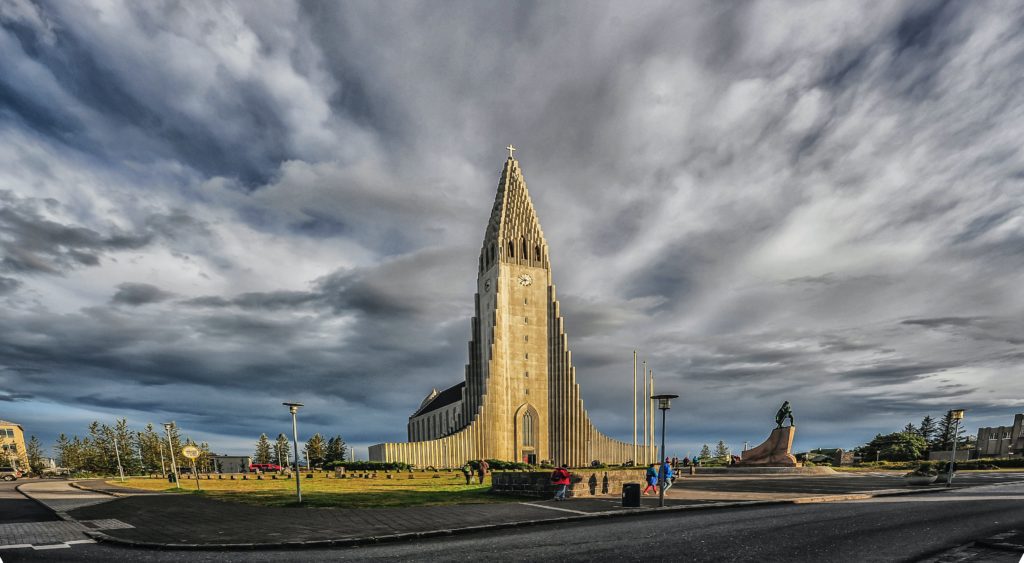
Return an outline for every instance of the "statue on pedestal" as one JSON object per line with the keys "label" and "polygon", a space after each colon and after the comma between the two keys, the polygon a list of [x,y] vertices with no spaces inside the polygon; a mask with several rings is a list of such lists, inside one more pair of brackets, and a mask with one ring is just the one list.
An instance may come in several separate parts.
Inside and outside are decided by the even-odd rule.
{"label": "statue on pedestal", "polygon": [[795,426],[792,410],[788,401],[784,401],[783,405],[781,407],[776,414],[776,418],[777,428],[781,428],[784,421],[788,416],[790,426]]}
{"label": "statue on pedestal", "polygon": [[[799,467],[798,463],[791,452],[792,444],[795,433],[795,423],[789,401],[785,401],[776,414],[776,427],[765,442],[753,448],[743,451],[741,459],[736,465],[745,466],[794,467]],[[783,423],[788,417],[790,425],[783,428]]]}

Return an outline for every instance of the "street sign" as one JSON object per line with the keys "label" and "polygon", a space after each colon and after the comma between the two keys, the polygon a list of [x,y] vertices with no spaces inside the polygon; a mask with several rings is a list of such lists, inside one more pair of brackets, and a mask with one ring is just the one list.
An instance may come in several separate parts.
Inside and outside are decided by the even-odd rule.
{"label": "street sign", "polygon": [[182,450],[182,454],[187,458],[191,460],[197,459],[201,453],[200,449],[192,445],[187,445]]}

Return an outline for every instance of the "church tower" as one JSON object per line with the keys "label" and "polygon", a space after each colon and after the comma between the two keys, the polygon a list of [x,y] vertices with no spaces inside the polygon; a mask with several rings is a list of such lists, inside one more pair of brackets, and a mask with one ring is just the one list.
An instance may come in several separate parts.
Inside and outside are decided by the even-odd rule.
{"label": "church tower", "polygon": [[[370,446],[370,460],[403,461],[421,467],[459,466],[469,459],[497,459],[537,464],[543,461],[583,466],[594,460],[618,464],[633,458],[633,446],[604,436],[593,426],[583,406],[553,282],[547,244],[512,146],[504,165],[479,256],[472,335],[464,382],[439,393],[434,389],[409,420],[409,443],[387,443]],[[650,456],[641,452],[641,460]]]}

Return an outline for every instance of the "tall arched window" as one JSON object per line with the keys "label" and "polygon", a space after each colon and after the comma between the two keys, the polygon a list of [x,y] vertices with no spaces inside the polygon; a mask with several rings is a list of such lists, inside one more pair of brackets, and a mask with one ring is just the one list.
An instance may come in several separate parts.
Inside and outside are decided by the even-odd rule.
{"label": "tall arched window", "polygon": [[514,243],[510,240],[508,243],[508,255],[510,258],[515,256],[515,252]]}
{"label": "tall arched window", "polygon": [[540,262],[542,258],[540,246],[538,245],[536,246],[535,247],[535,259]]}
{"label": "tall arched window", "polygon": [[526,239],[521,239],[522,254],[521,255],[523,258],[527,259],[529,258],[529,254],[527,248],[527,244],[525,240]]}
{"label": "tall arched window", "polygon": [[535,447],[536,445],[534,425],[534,420],[531,412],[527,411],[523,416],[523,445],[529,447]]}

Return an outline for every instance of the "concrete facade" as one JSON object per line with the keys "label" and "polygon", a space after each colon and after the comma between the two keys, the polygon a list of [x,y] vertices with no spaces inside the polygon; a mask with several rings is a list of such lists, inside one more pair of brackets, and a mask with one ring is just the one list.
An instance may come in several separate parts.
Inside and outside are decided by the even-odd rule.
{"label": "concrete facade", "polygon": [[21,425],[10,421],[0,420],[0,464],[7,466],[14,466],[23,471],[29,471],[28,459],[23,429]]}
{"label": "concrete facade", "polygon": [[979,428],[977,435],[977,444],[980,457],[1015,457],[1024,455],[1024,414],[1016,414],[1013,425],[1009,426]]}
{"label": "concrete facade", "polygon": [[[607,463],[620,463],[633,459],[633,445],[609,438],[596,429],[583,406],[551,271],[548,248],[517,160],[511,156],[505,162],[479,257],[477,289],[465,377],[460,400],[442,406],[456,415],[452,426],[441,422],[429,407],[433,398],[429,395],[410,419],[409,443],[384,443],[369,447],[370,460],[408,462],[420,467],[459,466],[470,459],[496,459],[534,463],[548,461],[580,467],[597,460]],[[653,453],[638,447],[640,459],[651,459]]]}

